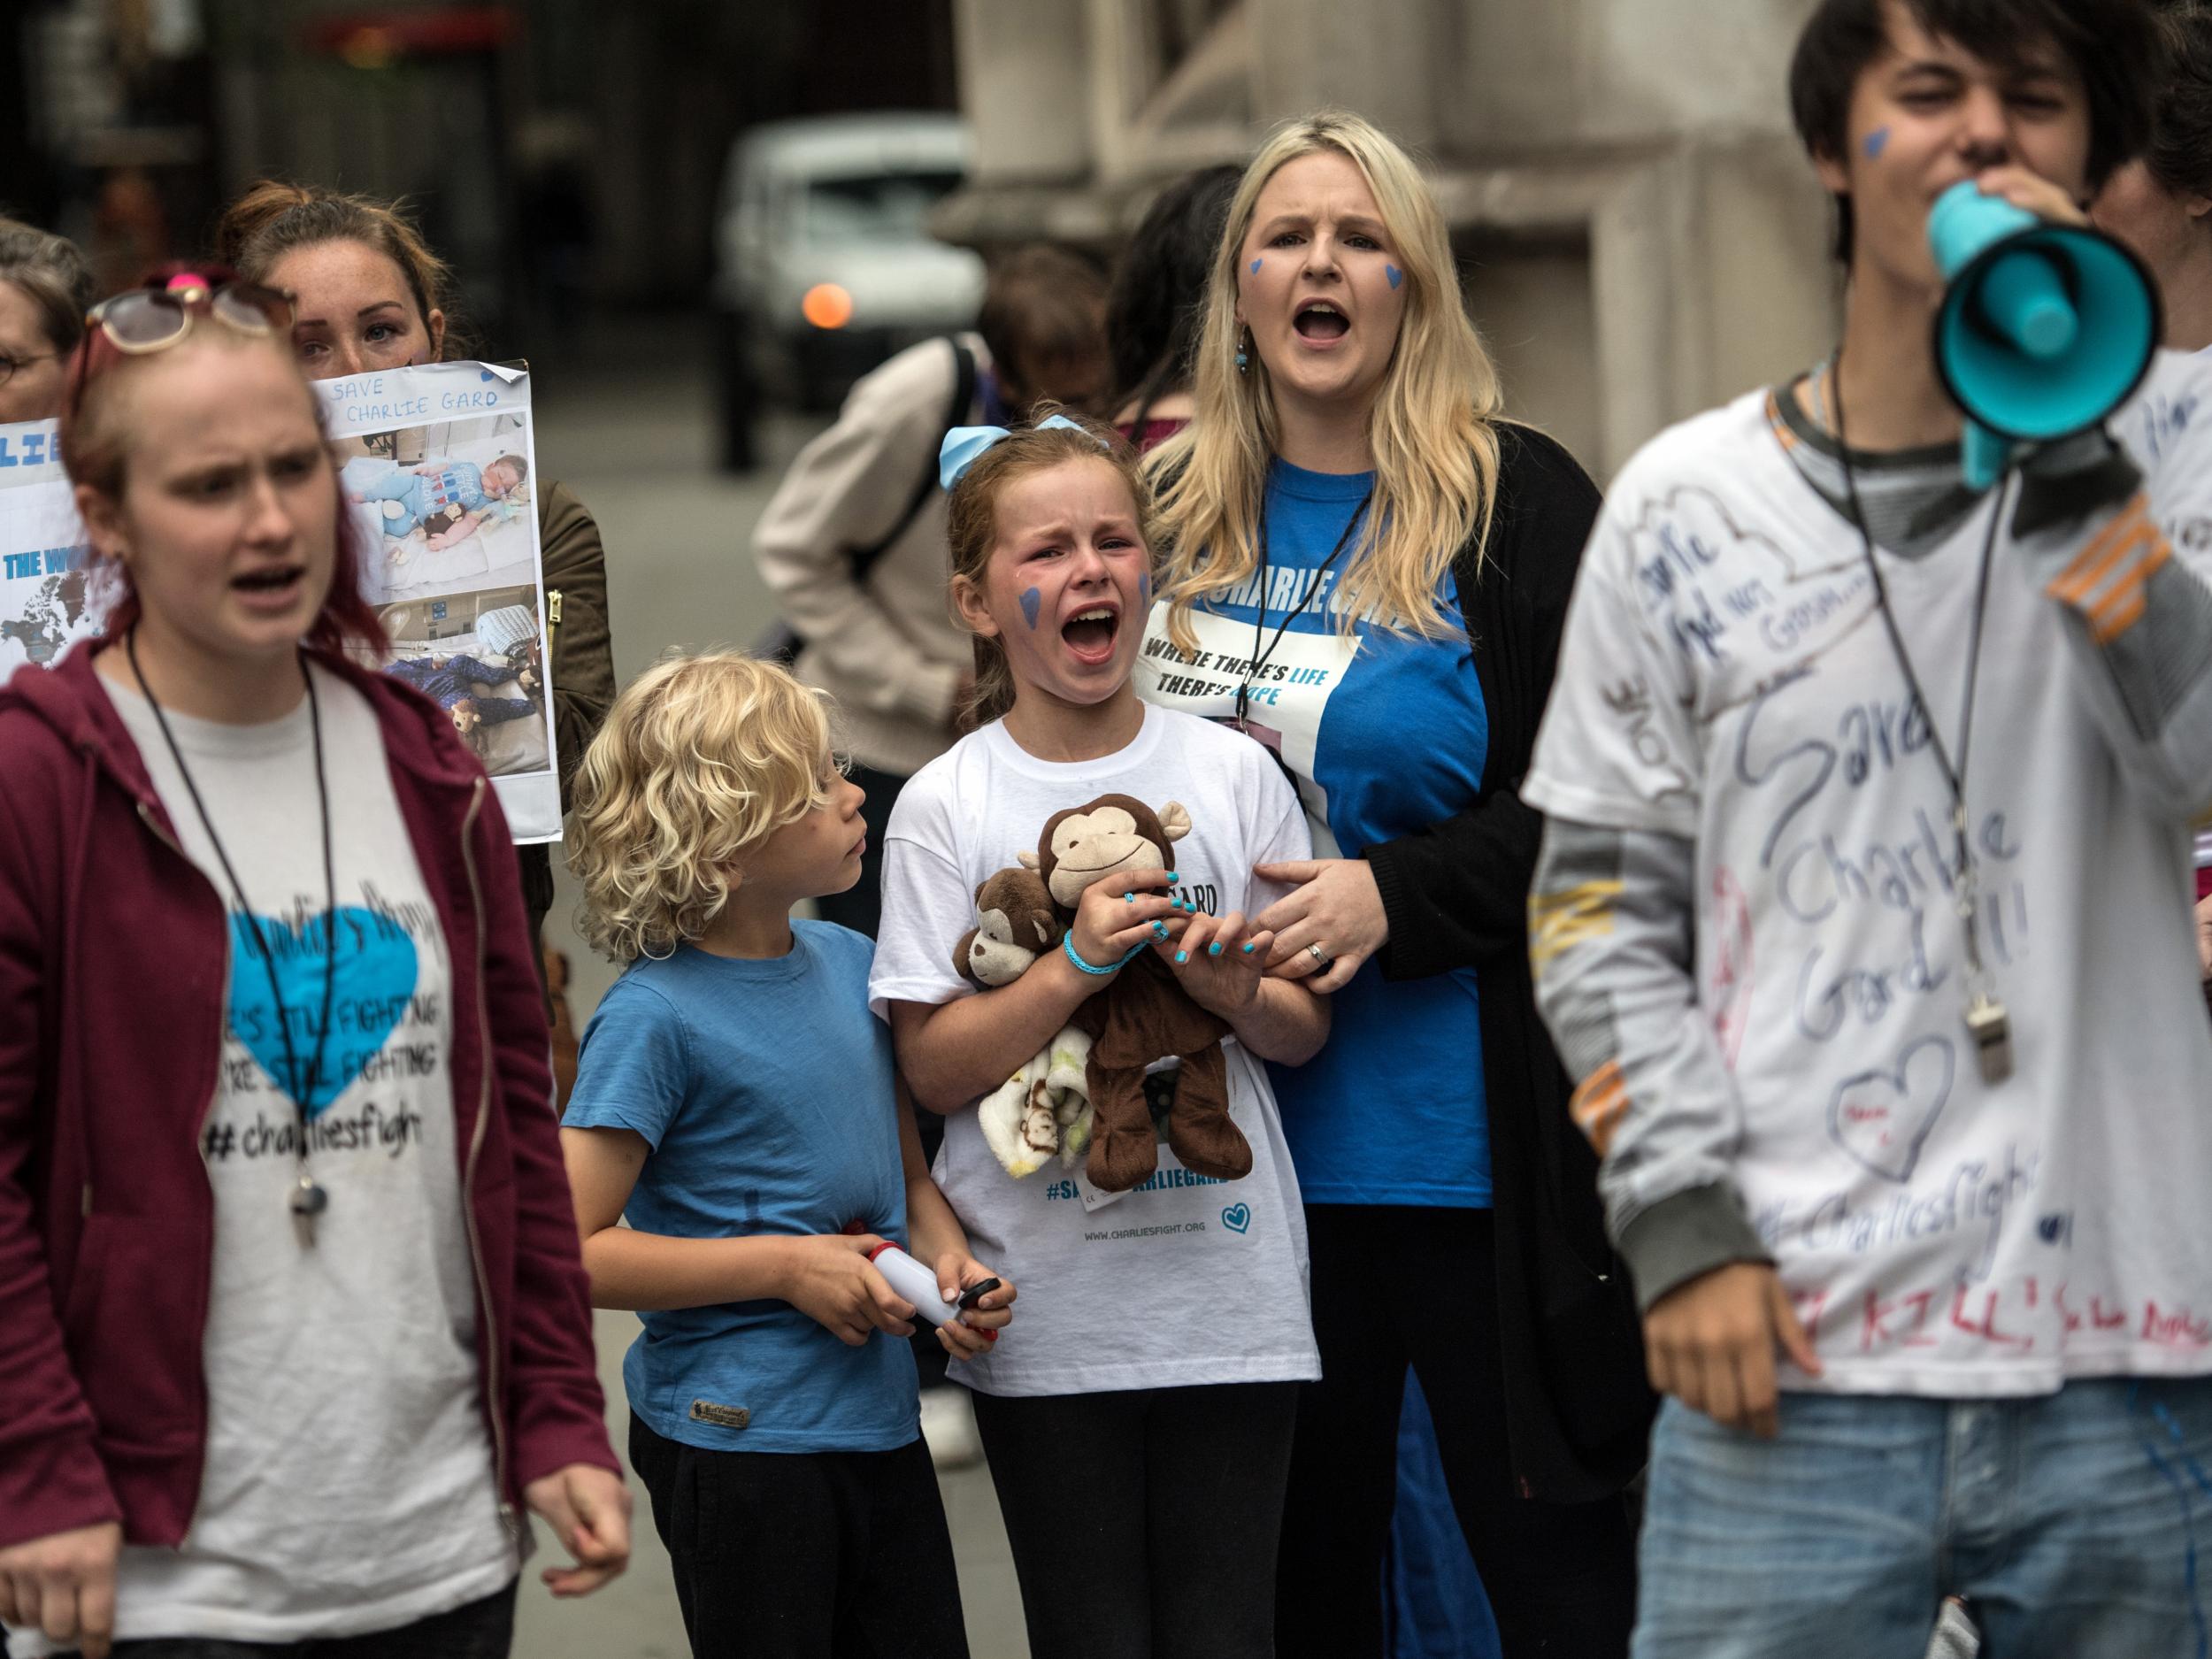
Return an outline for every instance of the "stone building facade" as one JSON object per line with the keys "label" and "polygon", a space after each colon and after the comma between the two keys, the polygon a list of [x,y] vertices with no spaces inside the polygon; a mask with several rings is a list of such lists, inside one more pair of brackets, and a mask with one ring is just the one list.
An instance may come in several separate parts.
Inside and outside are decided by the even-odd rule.
{"label": "stone building facade", "polygon": [[1505,373],[1510,408],[1561,437],[1603,479],[1663,424],[1815,360],[1835,336],[1838,287],[1827,250],[1831,213],[1788,124],[1785,84],[1788,56],[1809,0],[955,0],[962,104],[975,130],[978,164],[970,188],[944,209],[938,228],[952,239],[987,246],[1046,234],[1110,249],[1160,180],[1192,165],[1242,158],[1273,122],[1325,104],[1366,113],[1425,158],[1450,219],[1472,311]]}

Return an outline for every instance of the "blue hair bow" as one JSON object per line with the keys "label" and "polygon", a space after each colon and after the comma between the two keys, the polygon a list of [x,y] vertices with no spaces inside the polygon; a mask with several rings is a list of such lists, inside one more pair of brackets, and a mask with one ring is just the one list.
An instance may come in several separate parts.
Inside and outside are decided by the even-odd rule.
{"label": "blue hair bow", "polygon": [[[941,448],[940,472],[941,488],[949,493],[983,453],[999,442],[1011,435],[1010,428],[995,426],[956,426],[947,433]],[[1081,432],[1085,430],[1078,422],[1056,413],[1037,423],[1037,429],[1060,428]]]}

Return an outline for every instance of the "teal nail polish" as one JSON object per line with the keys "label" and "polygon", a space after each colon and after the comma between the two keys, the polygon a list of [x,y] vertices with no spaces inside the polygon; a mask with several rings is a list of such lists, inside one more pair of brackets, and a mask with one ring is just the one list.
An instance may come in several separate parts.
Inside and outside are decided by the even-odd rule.
{"label": "teal nail polish", "polygon": [[1156,938],[1164,941],[1169,936],[1169,932],[1164,923],[1156,921],[1153,926],[1153,931]]}
{"label": "teal nail polish", "polygon": [[1217,956],[1220,955],[1223,948],[1219,941],[1216,941],[1209,947],[1210,954]]}
{"label": "teal nail polish", "polygon": [[1177,872],[1171,870],[1166,872],[1166,879],[1171,884],[1179,879]]}
{"label": "teal nail polish", "polygon": [[1134,897],[1134,892],[1126,892],[1124,896],[1126,902],[1133,904]]}
{"label": "teal nail polish", "polygon": [[1242,946],[1242,949],[1245,954],[1249,954],[1255,948],[1256,941],[1248,941]]}
{"label": "teal nail polish", "polygon": [[1187,963],[1188,958],[1188,951],[1179,951],[1176,956],[1175,960],[1179,964]]}

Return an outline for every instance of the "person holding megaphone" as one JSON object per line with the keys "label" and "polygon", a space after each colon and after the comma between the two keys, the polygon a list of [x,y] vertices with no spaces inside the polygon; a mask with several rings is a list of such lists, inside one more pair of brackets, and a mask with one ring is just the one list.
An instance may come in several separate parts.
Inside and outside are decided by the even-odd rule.
{"label": "person holding megaphone", "polygon": [[[1635,1282],[1652,1381],[1668,1397],[1654,1432],[1634,1652],[1640,1657],[1924,1654],[1946,1598],[1962,1598],[1993,1654],[2176,1655],[2205,1626],[2190,1532],[2212,1482],[2212,1218],[2200,1200],[2212,1134],[2200,1096],[2212,1058],[2187,911],[2189,823],[2212,802],[2212,586],[2181,527],[2212,513],[2212,362],[2161,352],[2158,289],[2137,256],[2092,227],[2080,205],[2148,140],[2154,24],[2142,0],[1819,0],[1797,45],[1789,88],[1798,130],[1838,211],[1847,285],[1840,345],[1811,372],[1663,433],[1615,480],[1583,563],[1526,798],[1548,816],[1530,910],[1539,1001],[1578,1087],[1572,1113],[1598,1150],[1609,1228]],[[2206,414],[2167,420],[2155,445],[2131,413],[2147,401]]]}

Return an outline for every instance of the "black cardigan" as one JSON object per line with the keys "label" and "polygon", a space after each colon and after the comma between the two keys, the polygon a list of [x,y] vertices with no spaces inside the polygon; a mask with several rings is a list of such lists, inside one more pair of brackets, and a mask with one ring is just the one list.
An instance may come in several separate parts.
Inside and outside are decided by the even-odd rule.
{"label": "black cardigan", "polygon": [[1569,1118],[1570,1084],[1536,1010],[1527,950],[1526,907],[1543,821],[1518,795],[1555,672],[1569,596],[1601,497],[1564,448],[1530,428],[1501,424],[1496,504],[1479,567],[1470,546],[1454,565],[1489,729],[1479,795],[1473,806],[1415,833],[1365,849],[1390,926],[1381,964],[1387,979],[1414,979],[1466,966],[1477,970],[1497,1240],[1498,1294],[1509,1432],[1520,1490],[1555,1502],[1588,1501],[1621,1488],[1642,1465],[1655,1401],[1647,1386],[1640,1329],[1626,1272],[1605,1239],[1593,1152]]}

